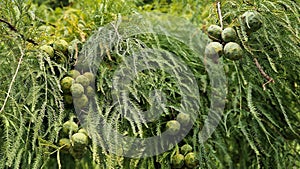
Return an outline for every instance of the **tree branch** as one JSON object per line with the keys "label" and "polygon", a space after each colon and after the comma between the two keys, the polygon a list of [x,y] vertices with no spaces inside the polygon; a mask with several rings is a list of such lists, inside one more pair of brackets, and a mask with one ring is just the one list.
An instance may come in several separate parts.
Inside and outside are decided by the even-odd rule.
{"label": "tree branch", "polygon": [[18,31],[12,24],[7,21],[5,21],[5,20],[0,18],[0,22],[5,23],[8,27],[9,29],[16,33],[20,35],[22,39],[26,41],[35,45],[38,45],[38,43],[33,40],[29,38],[25,38],[25,36]]}

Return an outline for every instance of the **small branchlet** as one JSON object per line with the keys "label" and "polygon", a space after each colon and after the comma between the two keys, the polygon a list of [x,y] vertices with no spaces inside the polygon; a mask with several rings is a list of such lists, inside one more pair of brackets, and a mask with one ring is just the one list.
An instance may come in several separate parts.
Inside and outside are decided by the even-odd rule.
{"label": "small branchlet", "polygon": [[265,89],[266,91],[266,87],[265,86],[270,83],[272,82],[273,84],[275,82],[273,78],[268,75],[263,69],[259,63],[257,59],[257,58],[252,59],[254,60],[256,66],[259,70],[261,74],[264,78],[268,80],[267,82],[262,85],[264,91]]}

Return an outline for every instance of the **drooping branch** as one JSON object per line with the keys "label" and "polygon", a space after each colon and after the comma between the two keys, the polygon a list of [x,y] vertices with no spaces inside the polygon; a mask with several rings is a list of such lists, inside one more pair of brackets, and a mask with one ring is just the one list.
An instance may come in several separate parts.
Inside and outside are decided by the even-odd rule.
{"label": "drooping branch", "polygon": [[252,59],[254,60],[256,66],[259,70],[261,74],[264,78],[268,80],[267,82],[262,85],[264,91],[265,89],[266,91],[266,87],[265,87],[267,84],[272,82],[273,84],[275,82],[273,78],[268,75],[263,69],[259,63],[257,59],[257,58]]}
{"label": "drooping branch", "polygon": [[0,18],[0,22],[5,23],[7,25],[10,30],[16,33],[21,36],[22,39],[26,41],[35,45],[38,45],[38,43],[33,40],[29,38],[25,38],[25,36],[18,31],[12,24],[5,20]]}

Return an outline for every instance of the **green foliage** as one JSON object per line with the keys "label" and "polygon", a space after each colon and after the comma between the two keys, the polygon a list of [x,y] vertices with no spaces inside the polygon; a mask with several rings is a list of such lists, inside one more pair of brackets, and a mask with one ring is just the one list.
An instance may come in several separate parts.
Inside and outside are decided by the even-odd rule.
{"label": "green foliage", "polygon": [[[119,38],[114,48],[102,47],[103,55],[99,70],[94,71],[95,78],[87,74],[87,77],[96,81],[96,88],[89,89],[91,93],[82,100],[74,101],[85,105],[79,106],[87,112],[92,111],[93,105],[87,105],[87,100],[95,100],[97,104],[97,115],[112,123],[115,129],[128,136],[143,138],[161,134],[165,129],[168,121],[175,120],[180,112],[178,106],[184,98],[174,77],[161,70],[147,70],[140,72],[130,85],[130,102],[122,108],[134,107],[136,111],[131,118],[122,118],[114,102],[111,91],[114,74],[125,61],[144,47],[164,50],[181,58],[192,72],[199,87],[200,99],[198,116],[192,129],[183,141],[165,153],[153,157],[132,159],[118,156],[106,151],[107,140],[96,131],[100,131],[93,123],[86,126],[90,137],[89,144],[80,152],[63,153],[61,135],[64,122],[73,119],[75,111],[70,101],[65,105],[62,81],[64,77],[86,72],[88,68],[82,67],[80,72],[70,71],[80,61],[77,56],[89,37],[97,40],[97,36],[91,36],[98,28],[107,24],[116,26],[122,20],[130,19],[127,15],[147,12],[154,13],[160,12],[187,19],[206,34],[210,25],[221,25],[216,6],[212,1],[184,0],[164,1],[120,0],[52,1],[40,2],[21,0],[2,0],[0,4],[0,113],[0,168],[171,168],[171,158],[179,153],[179,147],[189,144],[193,151],[192,161],[196,161],[200,168],[300,168],[300,147],[300,111],[299,107],[300,57],[300,5],[293,0],[271,1],[254,0],[222,1],[221,10],[224,28],[233,27],[238,35],[236,41],[244,51],[242,59],[235,61],[228,60],[222,57],[219,61],[223,63],[227,81],[226,106],[220,123],[212,137],[202,144],[198,142],[199,138],[198,133],[202,128],[209,110],[211,88],[206,68],[193,51],[193,46],[185,43],[163,32],[159,34],[147,33],[136,34],[136,28],[128,29],[117,28],[119,32],[129,36]],[[157,110],[150,107],[157,101],[151,100],[154,88],[166,94],[164,98],[167,104],[162,108],[163,114],[155,121],[148,123],[139,118],[139,113],[149,110],[149,117],[153,116]],[[242,16],[246,11],[256,11],[260,14],[261,27],[255,32],[249,31]],[[165,23],[172,22],[161,15],[153,15],[152,23],[157,24],[156,20],[165,19]],[[182,25],[179,30],[185,35],[193,33],[187,25]],[[159,67],[170,64],[171,60],[157,62]],[[201,40],[210,43],[208,37],[201,34]],[[95,113],[86,120],[95,121]],[[275,83],[266,83],[271,77]],[[70,139],[72,133],[63,137]],[[198,50],[204,52],[206,43],[203,48]],[[121,95],[119,99],[124,100],[125,96]],[[183,86],[190,90],[192,86]],[[144,22],[140,22],[141,28]]]}

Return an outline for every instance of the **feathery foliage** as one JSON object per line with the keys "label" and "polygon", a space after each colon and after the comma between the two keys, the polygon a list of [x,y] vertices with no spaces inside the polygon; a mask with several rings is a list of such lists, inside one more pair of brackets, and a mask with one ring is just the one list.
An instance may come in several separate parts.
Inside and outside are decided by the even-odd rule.
{"label": "feathery foliage", "polygon": [[[212,87],[210,74],[206,71],[204,51],[205,45],[210,41],[206,35],[208,26],[213,24],[221,25],[215,2],[195,0],[174,1],[116,0],[56,1],[50,0],[43,2],[23,0],[2,0],[0,4],[0,118],[0,168],[171,168],[171,158],[178,153],[181,146],[187,143],[192,146],[198,160],[200,168],[300,168],[300,135],[300,92],[299,88],[300,76],[300,5],[296,1],[290,0],[273,1],[269,0],[227,1],[221,2],[222,23],[224,27],[233,27],[237,30],[238,40],[244,51],[243,59],[232,61],[223,57],[218,61],[223,64],[226,77],[226,105],[219,124],[212,136],[204,143],[199,142],[199,135],[210,110]],[[191,106],[198,98],[197,109],[190,109],[197,116],[193,127],[186,137],[174,147],[163,153],[152,157],[142,158],[132,158],[119,156],[107,150],[111,149],[123,154],[121,147],[115,147],[120,138],[101,125],[101,119],[111,123],[113,128],[125,136],[145,138],[163,134],[167,121],[175,119],[181,109],[180,105],[182,100]],[[91,71],[96,74],[95,87],[97,94],[85,111],[76,114],[75,109],[64,101],[65,94],[60,83],[61,79],[67,75],[68,71],[75,68],[79,69],[81,73]],[[81,159],[75,159],[73,155],[63,153],[63,149],[58,144],[63,123],[71,118],[82,127],[87,129],[91,140],[86,153]],[[263,24],[259,30],[249,35],[241,17],[243,13],[250,10],[259,12]],[[67,40],[69,47],[66,51],[55,50],[53,56],[40,48],[45,44],[55,48],[56,41]],[[175,75],[180,74],[184,66],[190,70],[195,79],[178,79],[192,84],[194,80],[198,86],[197,91],[193,92],[196,87],[178,82]],[[157,56],[155,60],[141,71],[131,65],[138,65],[144,57],[146,64],[148,56]],[[146,110],[150,118],[158,111],[164,112],[154,121],[149,123],[143,118]],[[114,83],[121,81],[116,74],[128,78],[131,83]],[[79,66],[87,58],[93,69]],[[118,87],[127,91],[118,95],[114,89]],[[136,77],[127,77],[128,70],[136,72]],[[173,75],[164,69],[168,66],[174,68]],[[144,48],[155,49],[157,53],[145,52]],[[131,110],[130,114],[121,114],[122,110]],[[196,35],[187,43],[188,35]],[[100,52],[100,57],[94,56],[95,52]],[[169,143],[159,143],[162,148]],[[152,65],[162,69],[153,70]],[[77,121],[84,116],[86,121]],[[164,102],[160,107],[152,106]],[[140,18],[131,16],[143,16],[147,19]],[[92,46],[95,51],[85,48]],[[163,97],[153,97],[163,93]],[[184,64],[180,64],[177,60],[182,60]],[[118,33],[122,36],[112,37]]]}

